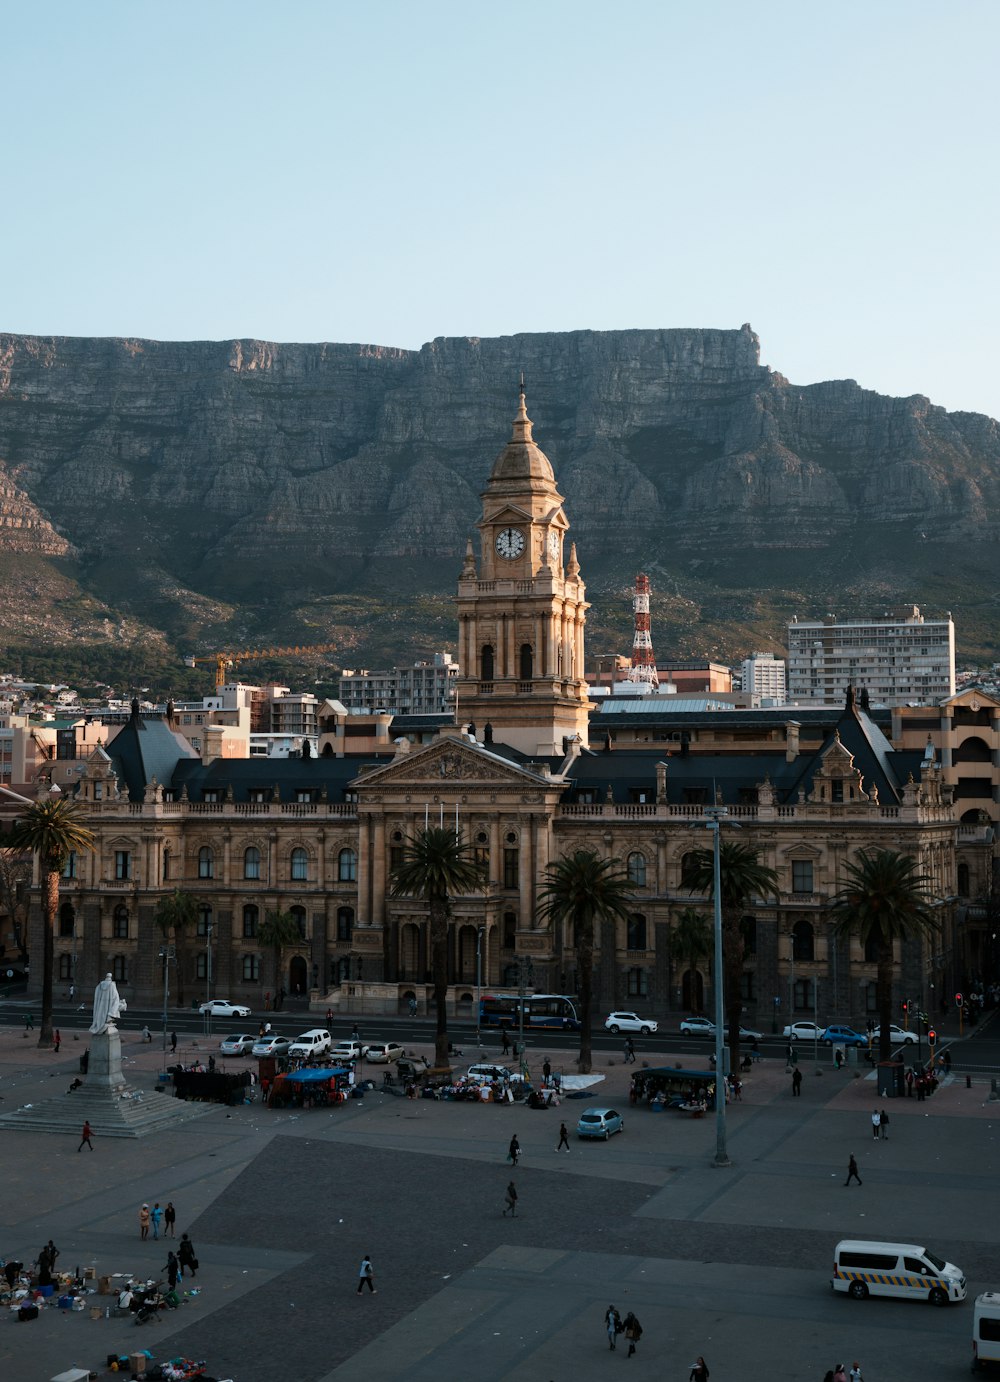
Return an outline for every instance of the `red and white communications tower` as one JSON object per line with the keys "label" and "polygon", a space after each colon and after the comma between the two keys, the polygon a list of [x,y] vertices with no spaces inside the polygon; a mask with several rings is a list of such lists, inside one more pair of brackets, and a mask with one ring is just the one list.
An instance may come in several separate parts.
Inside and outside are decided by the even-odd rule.
{"label": "red and white communications tower", "polygon": [[631,664],[627,678],[629,682],[642,684],[654,689],[658,687],[658,678],[652,646],[650,627],[650,581],[644,573],[636,576],[634,603],[634,634]]}

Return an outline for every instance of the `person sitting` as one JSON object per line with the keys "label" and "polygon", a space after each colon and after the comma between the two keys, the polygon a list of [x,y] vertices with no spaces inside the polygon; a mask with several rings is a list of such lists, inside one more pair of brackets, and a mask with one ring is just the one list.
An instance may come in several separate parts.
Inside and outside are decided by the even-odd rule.
{"label": "person sitting", "polygon": [[72,1092],[83,1086],[83,1081],[77,1076],[72,1082],[67,1092]]}

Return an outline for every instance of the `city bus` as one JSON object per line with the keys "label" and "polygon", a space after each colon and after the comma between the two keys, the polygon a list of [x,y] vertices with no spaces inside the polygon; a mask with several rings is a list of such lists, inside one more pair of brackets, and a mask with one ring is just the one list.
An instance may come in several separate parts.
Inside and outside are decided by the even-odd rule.
{"label": "city bus", "polygon": [[524,1003],[524,1028],[552,1028],[566,1030],[579,1030],[580,1024],[574,1000],[566,996],[546,994],[526,995],[522,1000],[517,993],[499,993],[483,996],[480,1003],[480,1026],[499,1026],[504,1023],[513,1031],[520,1026],[520,1007]]}

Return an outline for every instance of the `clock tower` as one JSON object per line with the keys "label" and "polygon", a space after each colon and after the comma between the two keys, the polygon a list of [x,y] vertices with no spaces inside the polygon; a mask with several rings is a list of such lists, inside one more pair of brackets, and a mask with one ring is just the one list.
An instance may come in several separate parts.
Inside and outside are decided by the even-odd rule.
{"label": "clock tower", "polygon": [[458,720],[476,723],[478,734],[488,722],[495,738],[533,756],[562,756],[566,737],[576,735],[587,743],[588,699],[584,673],[584,631],[587,605],[574,543],[567,548],[568,524],[549,460],[534,441],[522,383],[512,438],[496,460],[482,502],[479,570],[470,540],[458,586],[459,649]]}

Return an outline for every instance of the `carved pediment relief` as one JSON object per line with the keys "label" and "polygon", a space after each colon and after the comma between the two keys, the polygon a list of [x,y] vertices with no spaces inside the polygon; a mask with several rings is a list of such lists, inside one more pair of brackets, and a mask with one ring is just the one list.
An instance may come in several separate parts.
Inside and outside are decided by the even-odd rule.
{"label": "carved pediment relief", "polygon": [[539,775],[504,761],[494,754],[465,740],[449,738],[438,740],[423,750],[416,750],[403,759],[375,769],[355,780],[361,788],[403,787],[411,785],[424,791],[440,791],[441,787],[450,783],[480,783],[522,790],[529,786],[536,789],[542,780]]}

